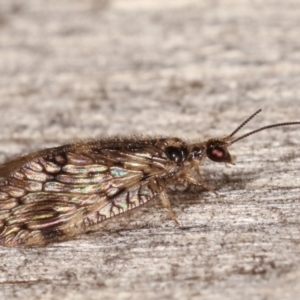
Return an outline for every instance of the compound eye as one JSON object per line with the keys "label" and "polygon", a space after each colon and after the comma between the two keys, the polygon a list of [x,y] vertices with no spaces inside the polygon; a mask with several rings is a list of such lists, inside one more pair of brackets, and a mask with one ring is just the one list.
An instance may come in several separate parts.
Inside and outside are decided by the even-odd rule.
{"label": "compound eye", "polygon": [[227,149],[223,146],[215,144],[212,144],[208,146],[206,152],[209,159],[216,162],[231,162],[231,157]]}
{"label": "compound eye", "polygon": [[173,161],[178,162],[182,162],[186,159],[187,155],[187,149],[183,148],[179,148],[172,146],[165,148],[165,152],[168,158]]}

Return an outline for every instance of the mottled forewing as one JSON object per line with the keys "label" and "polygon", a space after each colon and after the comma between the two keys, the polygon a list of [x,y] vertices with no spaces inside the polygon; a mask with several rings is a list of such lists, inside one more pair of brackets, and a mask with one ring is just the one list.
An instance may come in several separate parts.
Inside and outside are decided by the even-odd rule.
{"label": "mottled forewing", "polygon": [[38,244],[43,244],[55,240],[62,240],[81,232],[89,230],[101,222],[144,204],[154,198],[162,188],[154,177],[164,173],[164,164],[161,158],[155,159],[148,150],[138,151],[102,149],[98,151],[90,148],[84,150],[64,149],[45,152],[40,152],[7,164],[5,170],[10,170],[9,175],[4,178],[0,184],[0,244],[8,246]]}

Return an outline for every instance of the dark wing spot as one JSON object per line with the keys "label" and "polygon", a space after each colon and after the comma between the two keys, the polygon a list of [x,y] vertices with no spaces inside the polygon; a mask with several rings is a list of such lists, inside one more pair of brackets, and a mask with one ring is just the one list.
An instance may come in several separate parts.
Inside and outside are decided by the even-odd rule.
{"label": "dark wing spot", "polygon": [[56,240],[60,237],[64,236],[65,235],[62,230],[56,229],[43,229],[42,228],[41,233],[45,241],[51,241]]}

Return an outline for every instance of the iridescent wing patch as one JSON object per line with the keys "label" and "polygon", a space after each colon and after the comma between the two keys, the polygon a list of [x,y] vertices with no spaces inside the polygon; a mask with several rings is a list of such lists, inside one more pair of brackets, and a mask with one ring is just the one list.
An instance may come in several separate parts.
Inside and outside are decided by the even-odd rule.
{"label": "iridescent wing patch", "polygon": [[[98,154],[89,149],[83,153],[77,149],[77,152],[65,151],[67,152],[55,151],[47,155],[42,152],[36,154],[27,161],[23,158],[7,164],[5,170],[9,169],[10,173],[0,184],[0,244],[12,246],[20,244],[43,244],[53,240],[72,236],[79,232],[84,232],[101,222],[144,204],[154,198],[157,194],[159,189],[156,183],[152,181],[151,176],[145,176],[145,171],[149,166],[149,157],[143,156],[130,151],[118,151],[117,155],[112,151],[106,150]],[[156,168],[156,173],[162,172],[162,169]]]}

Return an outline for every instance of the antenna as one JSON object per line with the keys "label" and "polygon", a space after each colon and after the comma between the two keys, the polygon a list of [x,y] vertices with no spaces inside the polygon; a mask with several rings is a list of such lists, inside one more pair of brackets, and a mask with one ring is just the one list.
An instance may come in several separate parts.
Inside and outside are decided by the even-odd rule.
{"label": "antenna", "polygon": [[261,109],[258,110],[253,114],[249,117],[240,125],[228,136],[228,138],[233,136],[243,127],[252,119],[263,110]]}
{"label": "antenna", "polygon": [[[247,137],[264,130],[276,127],[288,126],[295,125],[300,125],[300,121],[295,121],[297,122],[288,122],[273,124],[265,126],[262,127],[245,134],[237,138],[230,142],[230,145]],[[259,113],[263,110],[261,109],[259,109],[253,114],[249,117],[236,129],[225,139],[232,137],[243,127],[252,119]]]}
{"label": "antenna", "polygon": [[239,137],[232,141],[231,144],[235,143],[236,142],[249,136],[264,130],[276,127],[288,126],[295,125],[300,125],[300,122],[288,122],[284,123],[281,123],[269,125],[262,127]]}

